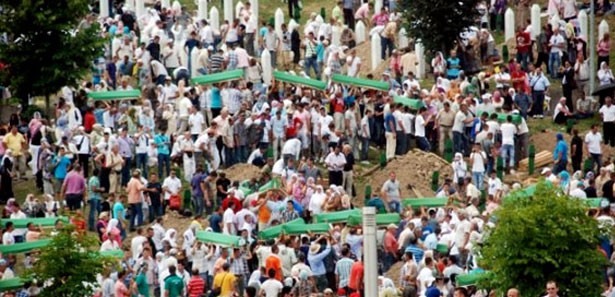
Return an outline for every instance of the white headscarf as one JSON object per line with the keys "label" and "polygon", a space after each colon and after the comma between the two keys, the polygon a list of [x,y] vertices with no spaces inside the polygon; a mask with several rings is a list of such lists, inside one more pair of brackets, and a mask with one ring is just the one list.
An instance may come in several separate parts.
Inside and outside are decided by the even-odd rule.
{"label": "white headscarf", "polygon": [[109,234],[113,228],[117,227],[117,226],[119,223],[120,222],[116,219],[111,219],[108,223],[106,231],[107,234]]}
{"label": "white headscarf", "polygon": [[176,231],[175,229],[171,228],[166,231],[165,236],[163,239],[163,241],[168,241],[171,247],[174,248],[177,246],[175,239]]}

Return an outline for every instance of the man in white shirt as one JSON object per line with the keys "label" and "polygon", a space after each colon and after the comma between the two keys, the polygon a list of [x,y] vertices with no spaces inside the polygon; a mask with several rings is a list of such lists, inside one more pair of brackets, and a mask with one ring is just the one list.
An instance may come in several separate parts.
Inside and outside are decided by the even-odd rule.
{"label": "man in white shirt", "polygon": [[481,190],[484,188],[484,181],[485,165],[487,162],[487,157],[486,153],[482,149],[480,143],[475,143],[472,152],[470,155],[470,159],[472,166],[472,179],[474,184]]}
{"label": "man in white shirt", "polygon": [[566,44],[565,40],[559,31],[559,28],[555,27],[553,30],[553,34],[549,41],[549,45],[551,48],[549,59],[549,63],[548,64],[551,77],[555,79],[557,78],[559,73],[559,69],[561,65],[561,54],[565,48]]}
{"label": "man in white shirt", "polygon": [[361,59],[357,56],[356,55],[356,50],[352,48],[349,52],[349,56],[347,58],[348,66],[347,70],[347,75],[352,77],[356,77],[360,71],[361,67]]}
{"label": "man in white shirt", "polygon": [[342,171],[344,166],[346,163],[346,159],[344,155],[340,153],[340,147],[335,145],[333,152],[329,153],[325,159],[325,163],[328,168],[329,174],[329,185],[335,185],[340,186],[342,185],[343,177]]}
{"label": "man in white shirt", "polygon": [[171,197],[175,195],[179,195],[179,190],[180,192],[182,186],[181,183],[181,179],[177,178],[175,170],[171,170],[169,175],[163,182],[162,188],[164,193],[164,196],[165,204],[168,204]]}
{"label": "man in white shirt", "polygon": [[418,148],[424,151],[430,151],[430,146],[429,142],[426,137],[425,131],[425,127],[431,118],[431,115],[428,115],[427,109],[425,107],[421,107],[418,114],[415,119],[415,135],[417,143]]}
{"label": "man in white shirt", "polygon": [[195,106],[190,107],[190,114],[188,118],[188,126],[190,127],[190,131],[193,141],[196,141],[198,137],[203,131],[205,127],[205,121],[202,114],[198,112]]}
{"label": "man in white shirt", "polygon": [[[25,241],[25,235],[27,231],[27,229],[23,228],[20,228],[12,230],[12,234],[15,240],[15,243],[20,243]],[[15,204],[15,208],[13,212],[10,216],[11,219],[26,219],[27,215],[23,212],[18,204]]]}
{"label": "man in white shirt", "polygon": [[300,156],[301,150],[301,142],[299,139],[295,138],[291,138],[286,141],[282,149],[282,155],[284,159],[284,162],[287,163],[289,159],[293,158],[293,159],[298,161]]}
{"label": "man in white shirt", "polygon": [[453,135],[454,153],[461,153],[465,156],[468,155],[468,149],[469,151],[468,143],[468,139],[465,133],[465,125],[474,121],[472,115],[468,116],[468,108],[466,104],[461,104],[460,109],[455,115],[452,129]]}
{"label": "man in white shirt", "polygon": [[11,245],[15,243],[15,239],[13,234],[14,230],[13,222],[8,221],[5,226],[5,231],[2,237],[2,244],[5,245]]}
{"label": "man in white shirt", "polygon": [[515,158],[514,154],[515,152],[515,144],[514,137],[517,132],[517,128],[512,122],[512,115],[508,115],[505,123],[501,125],[500,129],[502,133],[502,140],[501,155],[507,168],[507,170],[511,170],[514,166]]}
{"label": "man in white shirt", "polygon": [[137,234],[131,241],[131,251],[133,255],[133,259],[138,259],[140,254],[141,254],[143,247],[143,243],[147,242],[147,238],[143,235],[144,230],[141,228],[137,228]]}
{"label": "man in white shirt", "polygon": [[602,135],[598,131],[598,124],[593,124],[590,131],[585,135],[585,139],[584,141],[586,145],[587,150],[591,157],[593,163],[591,168],[594,168],[594,165],[598,165],[597,166],[598,171],[602,167],[601,158],[602,153],[601,152]]}
{"label": "man in white shirt", "polygon": [[604,102],[605,104],[598,110],[602,118],[603,124],[603,134],[605,138],[605,145],[610,145],[615,148],[615,105],[612,104],[612,97],[606,97]]}
{"label": "man in white shirt", "polygon": [[360,130],[359,134],[361,141],[361,162],[368,162],[368,156],[369,144],[371,137],[371,133],[369,125],[369,121],[373,114],[371,110],[367,109],[365,112],[365,114],[361,120],[360,125]]}
{"label": "man in white shirt", "polygon": [[269,269],[271,270],[267,271],[268,279],[261,284],[260,288],[260,292],[259,296],[270,297],[277,297],[282,291],[283,287],[284,287],[282,283],[275,278],[276,272],[274,269]]}
{"label": "man in white shirt", "polygon": [[236,235],[236,228],[234,223],[235,221],[235,215],[234,211],[232,207],[229,207],[224,211],[223,216],[223,233],[229,235]]}
{"label": "man in white shirt", "polygon": [[172,73],[174,69],[182,65],[181,60],[174,47],[173,40],[169,39],[166,46],[162,49],[162,60],[167,69],[168,73]]}

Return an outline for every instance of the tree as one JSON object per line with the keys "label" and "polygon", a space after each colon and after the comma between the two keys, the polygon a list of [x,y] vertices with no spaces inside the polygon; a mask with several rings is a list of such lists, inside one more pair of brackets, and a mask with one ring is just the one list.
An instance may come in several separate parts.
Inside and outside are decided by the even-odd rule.
{"label": "tree", "polygon": [[445,53],[449,50],[454,48],[455,43],[458,37],[463,31],[469,27],[477,24],[479,13],[477,6],[482,0],[401,0],[400,7],[406,8],[402,13],[403,25],[408,35],[416,39],[420,39],[422,43],[429,52],[441,51]]}
{"label": "tree", "polygon": [[547,281],[553,280],[558,283],[560,292],[568,296],[600,296],[602,289],[604,268],[607,263],[606,258],[598,249],[601,233],[598,221],[586,214],[588,207],[582,200],[569,197],[545,183],[541,181],[532,197],[514,199],[507,201],[494,215],[497,219],[497,225],[489,231],[485,242],[480,251],[482,258],[480,265],[492,272],[487,280],[489,286],[503,292],[512,287],[518,288],[524,296],[539,296],[544,292]]}
{"label": "tree", "polygon": [[97,280],[96,278],[97,274],[102,273],[104,268],[112,264],[112,259],[100,256],[90,251],[98,249],[98,238],[85,234],[77,234],[72,226],[66,226],[55,236],[47,247],[43,248],[37,261],[27,277],[34,279],[39,280],[39,283],[45,283],[45,287],[42,291],[39,297],[55,297],[59,296],[70,297],[76,297],[91,296],[94,288],[89,284],[96,284]]}
{"label": "tree", "polygon": [[83,22],[89,12],[88,4],[90,0],[74,0],[52,1],[41,0],[23,1],[10,0],[2,2],[0,12],[0,31],[7,34],[9,41],[5,43],[0,43],[0,61],[8,66],[0,75],[0,85],[11,86],[13,93],[22,100],[24,107],[28,102],[28,96],[45,96],[47,107],[49,107],[49,97],[65,85],[74,85],[90,70],[94,59],[100,56],[103,50],[104,40],[100,33],[100,27],[97,23]]}

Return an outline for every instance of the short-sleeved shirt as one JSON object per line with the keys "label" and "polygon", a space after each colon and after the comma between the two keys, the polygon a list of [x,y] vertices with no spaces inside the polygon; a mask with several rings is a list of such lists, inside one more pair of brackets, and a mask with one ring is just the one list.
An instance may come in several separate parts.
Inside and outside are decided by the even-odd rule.
{"label": "short-sleeved shirt", "polygon": [[215,288],[220,288],[220,296],[228,296],[231,291],[232,293],[236,279],[235,275],[231,274],[227,272],[222,272],[224,273],[217,273],[214,279],[213,286]]}
{"label": "short-sleeved shirt", "polygon": [[398,180],[392,181],[389,179],[383,184],[382,189],[382,190],[386,192],[388,197],[392,200],[399,200],[400,198],[400,193],[399,188],[400,190],[400,184]]}
{"label": "short-sleeved shirt", "polygon": [[91,200],[101,200],[101,196],[99,192],[93,190],[100,187],[100,182],[98,177],[97,176],[93,176],[89,179],[87,188],[88,192],[88,198]]}
{"label": "short-sleeved shirt", "polygon": [[[113,207],[113,218],[118,219],[124,219],[125,213],[125,209],[122,203],[118,201],[118,202],[115,203]],[[122,215],[122,217],[120,218],[118,217],[121,211]]]}
{"label": "short-sleeved shirt", "polygon": [[184,288],[184,283],[182,279],[178,276],[176,275],[171,275],[164,280],[164,285],[165,291],[169,291],[169,297],[180,297]]}

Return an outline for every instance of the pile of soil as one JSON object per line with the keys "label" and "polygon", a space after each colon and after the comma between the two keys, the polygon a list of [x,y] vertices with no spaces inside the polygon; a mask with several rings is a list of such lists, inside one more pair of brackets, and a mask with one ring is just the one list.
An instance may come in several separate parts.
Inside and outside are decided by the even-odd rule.
{"label": "pile of soil", "polygon": [[254,178],[259,178],[261,170],[258,167],[251,164],[244,163],[240,163],[234,165],[229,168],[224,170],[228,179],[235,181],[241,181],[248,180]]}
{"label": "pile of soil", "polygon": [[[389,177],[391,171],[395,172],[402,188],[402,194],[403,198],[435,197],[435,194],[431,187],[432,183],[432,175],[434,171],[439,171],[439,185],[443,182],[445,178],[454,176],[451,165],[443,159],[435,154],[414,149],[405,155],[396,157],[393,161],[389,162],[383,170],[378,170],[368,177],[367,184],[372,185],[372,191],[378,191]],[[409,190],[410,185],[414,190]]]}

